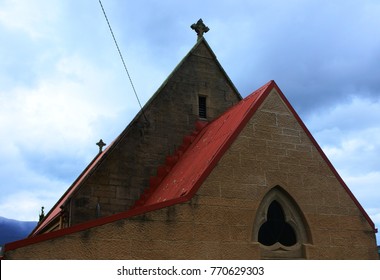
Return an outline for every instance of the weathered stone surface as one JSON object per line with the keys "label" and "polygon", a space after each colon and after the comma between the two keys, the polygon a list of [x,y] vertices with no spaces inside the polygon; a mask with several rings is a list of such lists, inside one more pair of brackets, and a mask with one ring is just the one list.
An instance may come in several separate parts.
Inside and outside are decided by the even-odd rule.
{"label": "weathered stone surface", "polygon": [[144,190],[149,187],[149,178],[156,175],[157,168],[165,162],[165,158],[176,150],[182,143],[184,135],[190,135],[194,128],[195,122],[199,119],[198,112],[198,95],[207,96],[207,120],[211,121],[240,100],[240,96],[230,82],[205,41],[201,41],[180,64],[144,108],[144,112],[150,124],[147,124],[143,115],[139,115],[124,131],[119,142],[109,154],[107,160],[102,162],[88,180],[84,182],[72,199],[76,200],[81,199],[89,202],[84,205],[73,205],[71,211],[72,215],[71,220],[72,225],[80,223],[94,218],[96,205],[100,199],[102,217],[129,209],[140,196]]}
{"label": "weathered stone surface", "polygon": [[[274,189],[280,189],[287,193],[301,217],[298,221],[305,227],[305,240],[296,251],[279,250],[278,258],[335,259],[378,259],[375,236],[373,229],[323,158],[315,146],[274,88],[222,157],[190,201],[54,238],[6,252],[5,259],[257,259],[274,257],[271,251],[260,244],[255,233],[261,225],[256,223],[263,214],[260,210],[266,197]],[[240,97],[216,60],[205,41],[201,40],[143,109],[149,123],[140,115],[128,126],[106,158],[82,185],[68,204],[72,225],[94,219],[96,204],[100,203],[102,217],[127,210],[149,185],[149,177],[157,175],[157,168],[165,162],[165,158],[181,145],[184,136],[192,132],[195,121],[199,119],[198,112],[198,95],[207,96],[208,121],[214,119],[238,101]]]}

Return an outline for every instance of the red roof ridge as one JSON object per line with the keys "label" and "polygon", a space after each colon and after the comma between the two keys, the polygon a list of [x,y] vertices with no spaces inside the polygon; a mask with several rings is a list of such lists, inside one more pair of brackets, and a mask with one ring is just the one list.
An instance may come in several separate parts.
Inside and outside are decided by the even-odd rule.
{"label": "red roof ridge", "polygon": [[106,152],[110,152],[115,145],[126,135],[130,128],[132,124],[136,122],[141,115],[144,110],[149,107],[152,102],[156,97],[161,90],[167,83],[177,70],[186,60],[196,50],[199,45],[204,44],[209,51],[211,55],[227,80],[229,84],[237,95],[240,100],[242,98],[240,94],[217,59],[216,56],[207,42],[205,38],[203,38],[197,42],[187,54],[180,62],[168,77],[147,102],[144,106],[142,110],[139,111],[129,124],[123,131],[102,153],[95,156],[95,157],[73,183],[64,193],[57,202],[45,216],[45,217],[36,227],[29,236],[33,236],[39,233],[47,226],[56,218],[61,214],[61,206],[65,203],[66,199],[70,197],[81,185],[81,184],[87,177],[101,162],[106,156]]}
{"label": "red roof ridge", "polygon": [[163,180],[169,173],[172,169],[196,138],[198,134],[200,134],[203,129],[208,125],[207,121],[198,120],[195,124],[195,130],[190,134],[183,137],[182,145],[178,147],[176,151],[171,155],[166,156],[165,163],[157,168],[157,175],[150,177],[149,183],[149,187],[144,190],[139,199],[135,201],[134,205],[129,210],[140,207],[144,205],[146,201],[157,188]]}
{"label": "red roof ridge", "polygon": [[[186,149],[186,153],[182,153],[181,157],[173,165],[170,173],[163,177],[160,183],[150,195],[145,197],[143,205],[113,215],[92,220],[66,228],[38,235],[36,230],[28,238],[6,244],[4,250],[7,251],[32,244],[48,240],[81,231],[91,228],[138,215],[188,201],[192,198],[202,183],[213,169],[224,153],[232,143],[250,118],[265,98],[261,98],[273,88],[274,81],[270,81],[229,109],[219,117],[214,120],[203,127],[198,127],[203,123],[197,122],[196,125],[201,133],[198,133],[193,141]],[[243,119],[235,129],[228,129],[229,133],[221,135],[224,140],[217,148],[212,150],[212,156],[206,161],[202,161],[203,166],[203,170],[198,178],[190,178],[190,181],[174,182],[175,184],[182,183],[189,183],[185,190],[177,186],[168,193],[166,198],[159,196],[168,189],[165,185],[171,174],[177,174],[174,169],[183,168],[179,165],[188,165],[190,155],[190,164],[193,162],[197,163],[200,161],[191,161],[191,156],[196,155],[200,155],[197,144],[208,144],[212,142],[206,139],[215,132],[221,132],[220,128],[227,122],[231,121],[230,114],[235,113],[239,114],[243,113],[242,106],[251,113],[245,113]],[[110,145],[102,154],[97,156],[82,173],[56,204],[53,209],[59,208],[61,202],[69,196],[83,179],[87,177],[87,173],[93,169],[100,160],[113,145]],[[170,163],[172,159],[168,158],[166,163]],[[51,210],[47,216],[51,216],[53,210]],[[204,140],[205,133],[209,134]],[[189,141],[185,138],[185,142]],[[117,138],[114,142],[118,142]],[[39,225],[38,231],[41,229]],[[193,171],[191,169],[186,171]]]}
{"label": "red roof ridge", "polygon": [[[6,244],[5,251],[11,250],[31,244],[62,236],[138,215],[188,201],[193,197],[199,188],[231,145],[272,90],[276,90],[281,98],[309,138],[331,170],[373,229],[377,231],[373,222],[332,165],[320,147],[275,82],[271,80],[235,105],[230,108],[218,118],[200,128],[199,132],[192,139],[192,134],[188,137],[184,137],[183,145],[177,150],[181,157],[175,158],[167,156],[165,164],[157,169],[157,181],[150,185],[144,196],[140,197],[134,208],[109,216],[90,221],[70,227]],[[98,156],[89,166],[87,170],[91,170],[100,158]],[[169,172],[166,168],[170,168]]]}
{"label": "red roof ridge", "polygon": [[51,209],[45,216],[37,225],[29,235],[29,237],[34,236],[40,233],[43,229],[49,225],[49,223],[62,214],[62,207],[70,196],[74,193],[77,188],[93,170],[102,159],[107,153],[110,148],[111,148],[118,138],[112,142],[105,150],[97,154],[82,172],[77,178],[65,192]]}
{"label": "red roof ridge", "polygon": [[[195,125],[196,129],[192,134],[184,137],[182,144],[173,155],[166,157],[166,161],[164,165],[158,167],[156,176],[150,178],[150,185],[130,209],[142,208],[163,202],[167,202],[172,199],[176,199],[189,200],[193,196],[200,186],[203,181],[215,166],[217,162],[242,129],[261,103],[257,101],[264,92],[269,92],[276,83],[272,80],[267,83],[227,110],[220,116],[209,123],[200,121],[197,121]],[[235,112],[239,114],[245,112],[243,121],[239,120],[236,129],[229,127],[229,133],[223,136],[227,139],[222,145],[223,147],[217,147],[212,150],[215,154],[212,158],[207,161],[207,165],[200,175],[198,179],[190,183],[186,186],[179,187],[179,183],[184,178],[174,179],[171,188],[165,185],[165,180],[173,168],[177,168],[183,155],[191,149],[190,146],[194,149],[195,144],[206,132],[210,126],[220,126],[218,130],[223,126],[228,119],[230,114]],[[203,158],[192,160],[192,165],[185,168],[190,169],[194,169],[202,162]],[[243,106],[248,106],[244,112],[239,109]],[[177,170],[174,174],[182,173]],[[255,104],[258,105],[252,110]],[[209,145],[210,141],[205,145]],[[207,170],[209,172],[203,173]]]}
{"label": "red roof ridge", "polygon": [[150,207],[164,203],[172,205],[180,202],[184,202],[190,200],[214,168],[220,159],[233,142],[265,98],[261,98],[270,92],[275,84],[274,81],[270,81],[229,109],[220,116],[208,124],[190,145],[186,152],[176,164],[172,168],[170,173],[163,178],[156,190],[147,197],[142,208],[146,207]]}

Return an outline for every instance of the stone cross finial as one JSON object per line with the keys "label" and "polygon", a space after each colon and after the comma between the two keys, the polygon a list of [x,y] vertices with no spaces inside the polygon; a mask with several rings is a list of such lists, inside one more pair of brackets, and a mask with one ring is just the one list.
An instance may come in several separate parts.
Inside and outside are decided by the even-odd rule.
{"label": "stone cross finial", "polygon": [[99,142],[96,143],[97,146],[99,146],[99,153],[101,153],[104,146],[106,146],[106,142],[105,144],[101,138],[99,141]]}
{"label": "stone cross finial", "polygon": [[195,23],[191,25],[191,28],[196,32],[198,36],[197,39],[199,40],[204,36],[202,35],[210,30],[205,24],[204,24],[202,19],[199,19],[195,25]]}
{"label": "stone cross finial", "polygon": [[39,221],[40,223],[45,216],[44,210],[44,206],[42,206],[41,209],[41,213],[39,215]]}

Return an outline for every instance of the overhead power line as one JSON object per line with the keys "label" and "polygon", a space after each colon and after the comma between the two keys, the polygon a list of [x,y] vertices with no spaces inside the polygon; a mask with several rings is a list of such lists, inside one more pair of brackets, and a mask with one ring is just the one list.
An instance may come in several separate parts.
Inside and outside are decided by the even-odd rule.
{"label": "overhead power line", "polygon": [[125,61],[121,52],[115,36],[113,32],[112,28],[109,21],[104,8],[102,4],[101,0],[99,0],[99,3],[101,7],[105,18],[112,36],[117,49],[122,62],[125,70],[129,79],[130,83],[136,98],[140,107],[142,113],[146,121],[149,123],[147,118],[143,110],[143,108],[137,93],[127,67]]}

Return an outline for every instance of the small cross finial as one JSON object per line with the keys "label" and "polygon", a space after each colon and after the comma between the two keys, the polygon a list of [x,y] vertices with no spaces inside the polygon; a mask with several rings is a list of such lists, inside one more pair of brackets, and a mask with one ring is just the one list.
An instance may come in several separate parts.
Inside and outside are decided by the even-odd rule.
{"label": "small cross finial", "polygon": [[196,32],[198,36],[197,39],[199,40],[204,36],[202,35],[210,30],[210,29],[204,24],[202,19],[199,19],[197,22],[197,23],[192,24],[191,27]]}
{"label": "small cross finial", "polygon": [[41,209],[41,213],[39,215],[39,221],[40,223],[45,216],[44,211],[44,206],[42,206]]}
{"label": "small cross finial", "polygon": [[97,146],[99,146],[99,153],[101,153],[104,146],[106,146],[106,142],[105,144],[101,138],[99,141],[99,142],[96,143]]}

